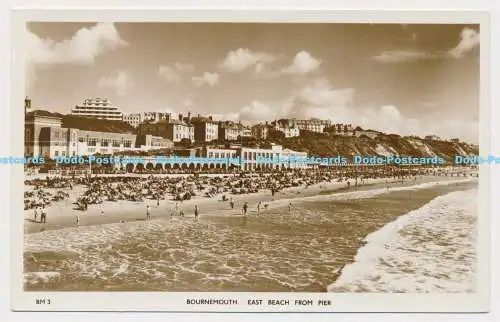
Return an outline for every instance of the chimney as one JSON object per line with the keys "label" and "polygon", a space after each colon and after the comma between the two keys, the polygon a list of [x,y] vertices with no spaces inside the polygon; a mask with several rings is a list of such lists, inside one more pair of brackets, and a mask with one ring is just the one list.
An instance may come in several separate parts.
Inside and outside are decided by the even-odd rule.
{"label": "chimney", "polygon": [[211,120],[212,122],[213,119],[211,115],[209,116],[209,120]]}
{"label": "chimney", "polygon": [[179,116],[179,121],[182,121],[183,120],[183,116],[184,115],[180,114],[179,114],[178,118]]}
{"label": "chimney", "polygon": [[191,118],[191,112],[189,111],[187,116],[188,120],[189,122]]}
{"label": "chimney", "polygon": [[27,108],[31,108],[31,100],[27,95],[24,102],[25,102],[25,107]]}
{"label": "chimney", "polygon": [[197,116],[199,119],[201,117],[199,113]]}

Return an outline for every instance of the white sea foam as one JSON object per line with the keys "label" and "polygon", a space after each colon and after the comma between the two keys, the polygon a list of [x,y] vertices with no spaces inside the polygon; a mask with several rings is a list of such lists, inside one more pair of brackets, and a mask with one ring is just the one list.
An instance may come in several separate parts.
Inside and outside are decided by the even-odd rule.
{"label": "white sea foam", "polygon": [[27,284],[36,284],[41,282],[46,283],[50,280],[53,279],[61,277],[59,272],[30,272],[24,274],[24,283]]}
{"label": "white sea foam", "polygon": [[400,217],[366,238],[367,245],[359,250],[354,263],[346,266],[337,281],[328,287],[329,292],[406,292],[410,293],[441,292],[453,293],[462,292],[474,292],[476,285],[475,275],[476,255],[477,188],[472,190],[454,192],[436,198],[421,208]]}
{"label": "white sea foam", "polygon": [[438,186],[443,186],[477,181],[477,179],[471,178],[464,179],[460,179],[432,182],[428,182],[414,185],[397,187],[391,187],[389,182],[389,189],[385,188],[373,189],[357,191],[342,192],[325,195],[318,195],[300,198],[282,199],[269,203],[269,209],[273,208],[282,207],[289,204],[291,202],[293,203],[297,201],[323,201],[346,200],[351,200],[372,198],[386,193],[404,191],[409,191],[422,189],[426,189]]}

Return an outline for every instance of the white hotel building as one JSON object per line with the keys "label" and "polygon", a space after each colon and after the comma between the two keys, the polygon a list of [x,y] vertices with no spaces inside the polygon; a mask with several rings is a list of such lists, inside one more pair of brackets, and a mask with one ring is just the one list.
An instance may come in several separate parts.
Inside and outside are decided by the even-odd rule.
{"label": "white hotel building", "polygon": [[90,98],[84,100],[82,104],[77,105],[71,109],[70,113],[71,115],[94,118],[110,120],[122,120],[123,114],[120,108],[113,105],[108,99],[104,98]]}
{"label": "white hotel building", "polygon": [[157,122],[163,120],[169,119],[169,114],[164,112],[141,112],[139,113],[123,113],[123,122],[127,123],[136,128],[142,123],[148,121],[153,122]]}
{"label": "white hotel building", "polygon": [[[308,155],[306,152],[302,152],[285,149],[280,145],[272,145],[270,149],[258,148],[241,147],[225,149],[215,148],[206,148],[203,156],[209,158],[236,159],[238,160],[237,164],[231,164],[245,170],[272,169],[279,169],[286,168],[290,169],[297,168],[306,168],[310,166],[306,163]],[[230,161],[226,165],[227,167],[231,166]]]}

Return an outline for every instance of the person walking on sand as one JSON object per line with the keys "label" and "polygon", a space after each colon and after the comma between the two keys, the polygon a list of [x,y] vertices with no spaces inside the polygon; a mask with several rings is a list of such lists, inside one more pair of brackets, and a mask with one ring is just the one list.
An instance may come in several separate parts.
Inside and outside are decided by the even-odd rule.
{"label": "person walking on sand", "polygon": [[195,205],[194,211],[195,219],[198,220],[199,212],[198,205]]}
{"label": "person walking on sand", "polygon": [[242,208],[243,210],[243,215],[245,215],[246,217],[248,207],[248,203],[246,202],[245,202]]}
{"label": "person walking on sand", "polygon": [[158,195],[157,200],[157,207],[161,206],[160,205],[160,199]]}
{"label": "person walking on sand", "polygon": [[146,220],[150,220],[151,218],[151,213],[150,206],[149,203],[146,207]]}
{"label": "person walking on sand", "polygon": [[174,212],[175,216],[178,216],[179,214],[179,202],[177,201],[176,200],[175,205]]}
{"label": "person walking on sand", "polygon": [[183,204],[182,200],[180,203],[179,211],[179,215],[182,217],[184,217]]}
{"label": "person walking on sand", "polygon": [[34,209],[34,221],[37,221],[38,216],[39,208],[37,205]]}
{"label": "person walking on sand", "polygon": [[41,211],[41,223],[45,223],[44,224],[46,223],[47,212],[44,205],[43,204]]}
{"label": "person walking on sand", "polygon": [[232,210],[233,208],[234,210],[234,202],[232,198],[231,198],[229,203]]}
{"label": "person walking on sand", "polygon": [[104,205],[105,204],[101,203],[100,208],[100,215],[103,216],[104,214]]}

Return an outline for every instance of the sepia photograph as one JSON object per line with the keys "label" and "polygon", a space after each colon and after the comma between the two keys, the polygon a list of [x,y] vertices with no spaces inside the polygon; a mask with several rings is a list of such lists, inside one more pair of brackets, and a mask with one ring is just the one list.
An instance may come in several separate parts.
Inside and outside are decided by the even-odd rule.
{"label": "sepia photograph", "polygon": [[[16,110],[24,107],[24,157],[14,162],[24,163],[24,186],[22,292],[43,292],[46,298],[57,292],[199,292],[181,299],[185,305],[230,304],[231,296],[222,301],[203,296],[203,292],[313,293],[318,294],[474,294],[478,292],[478,258],[480,91],[480,24],[436,23],[160,22],[110,21],[29,21],[22,25],[24,100],[12,104]],[[317,305],[314,300],[278,300],[277,305]],[[257,299],[244,305],[261,305]]]}

